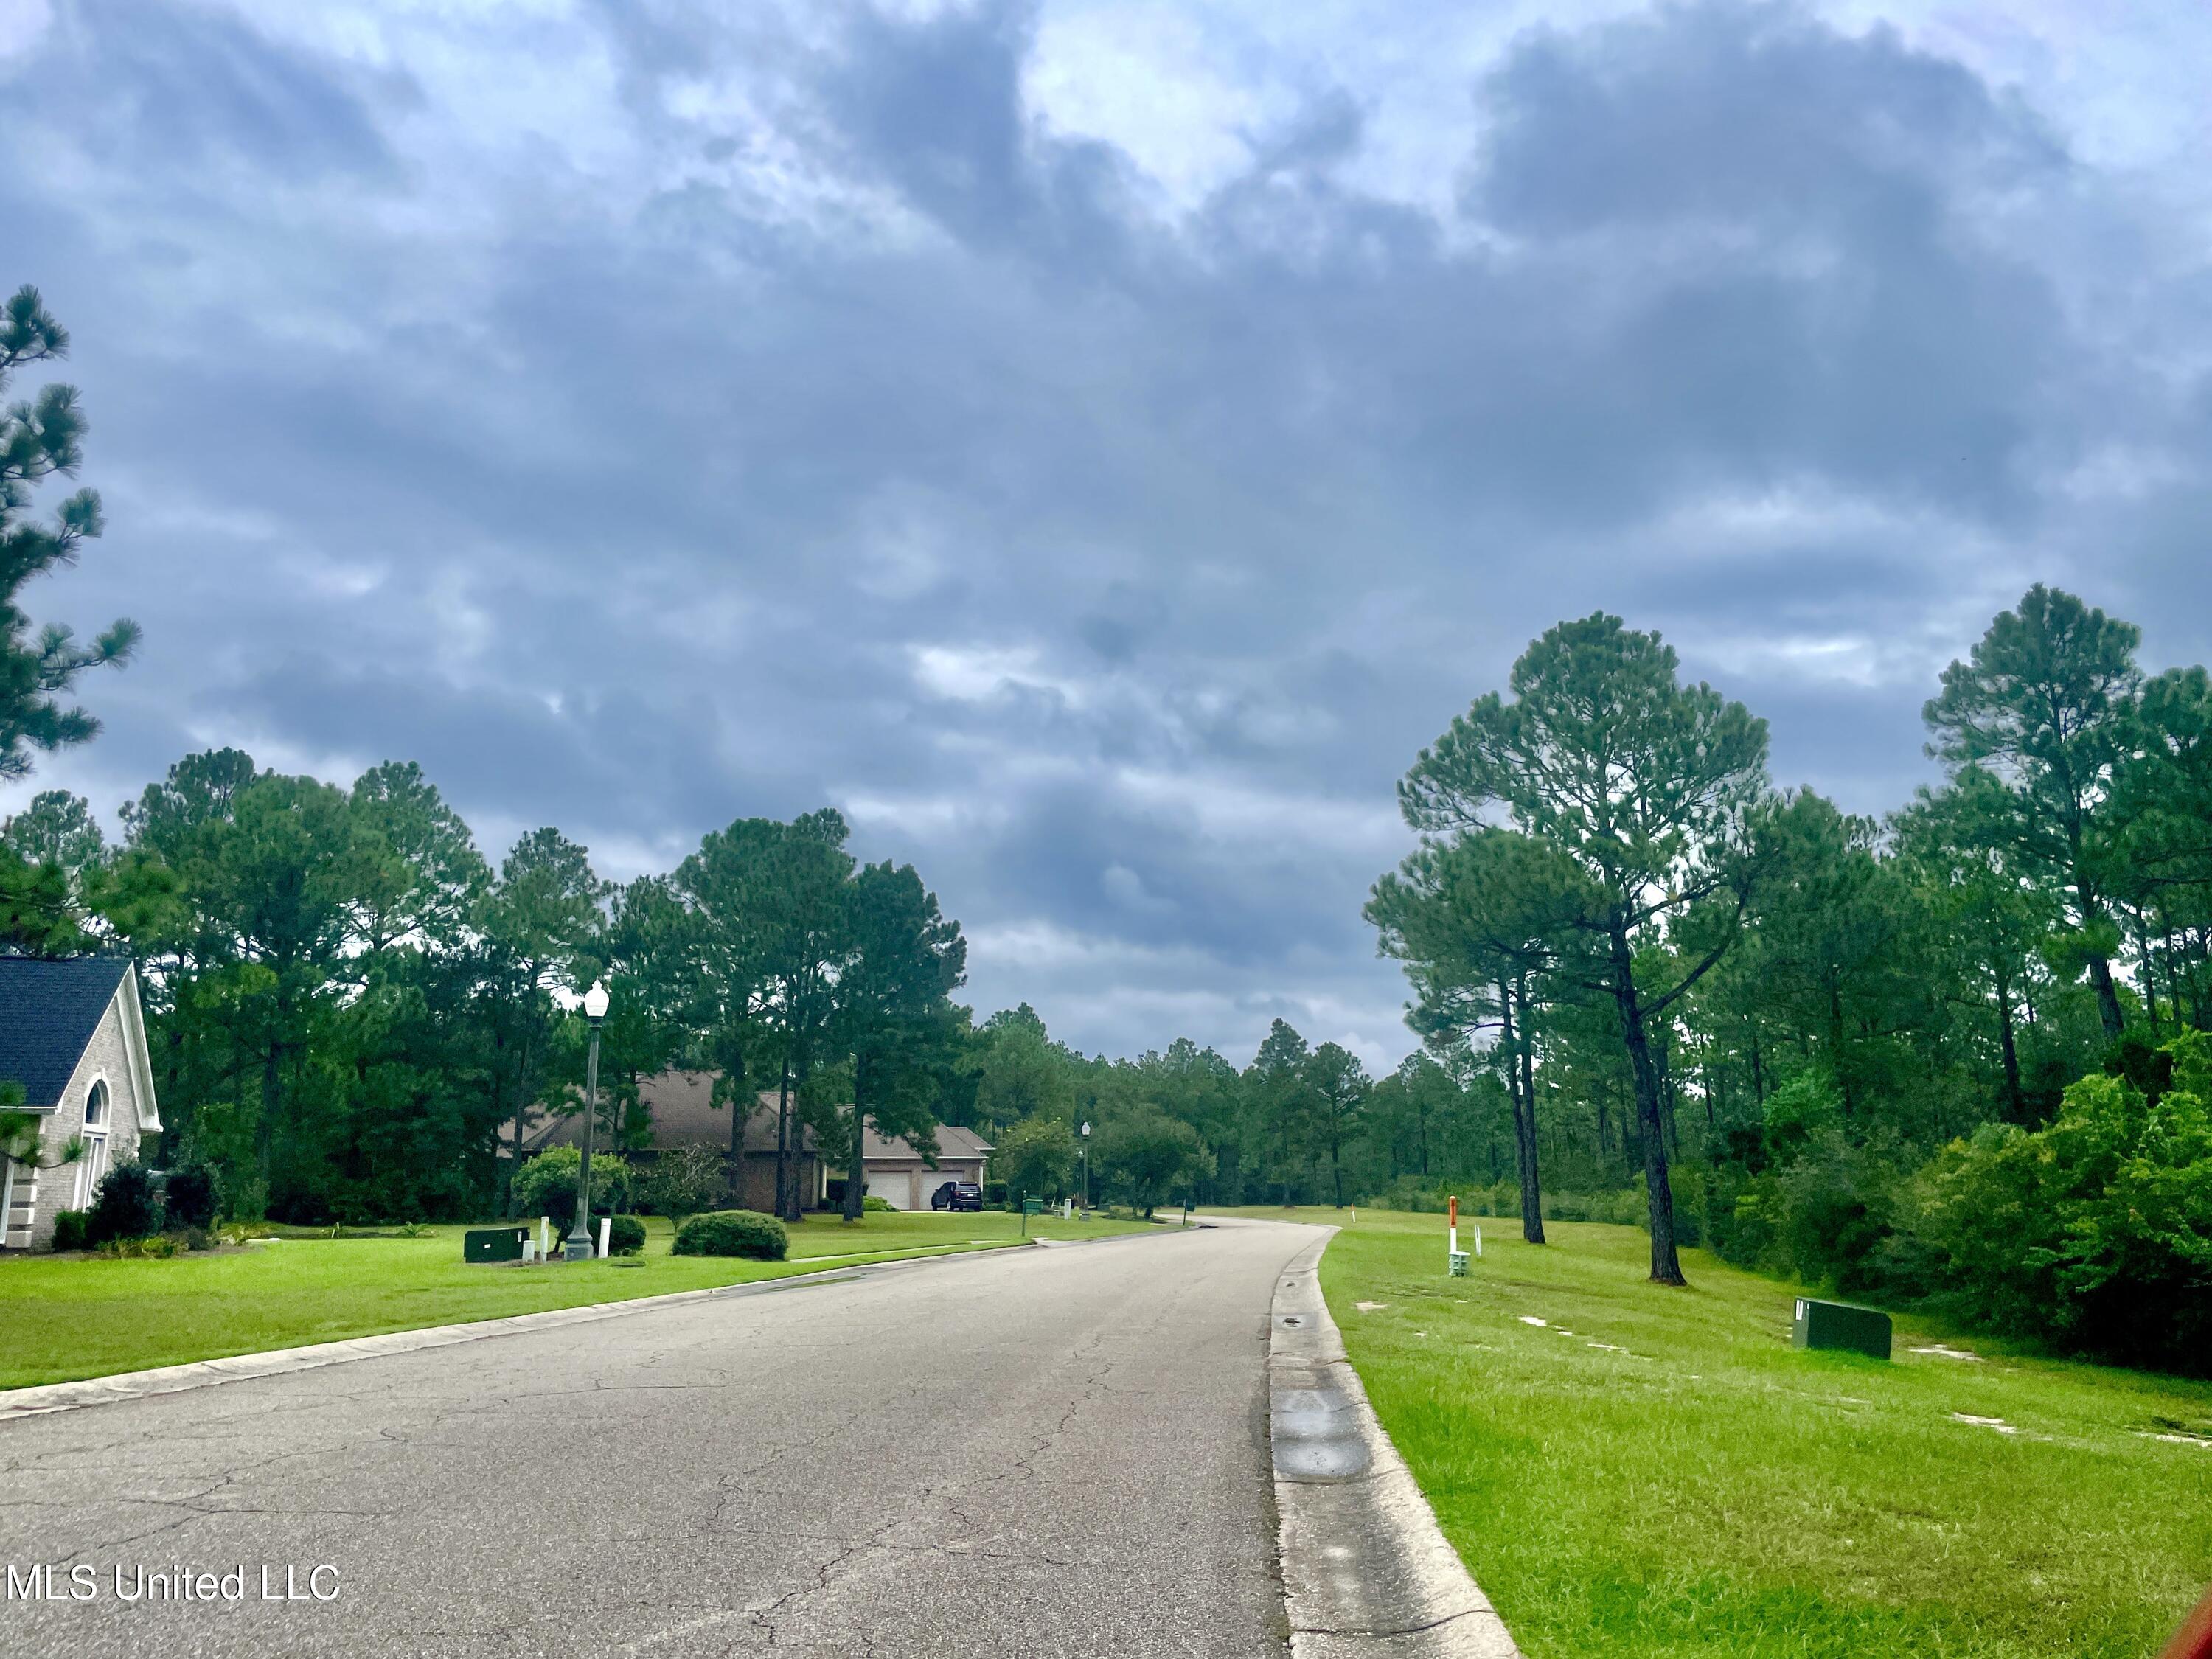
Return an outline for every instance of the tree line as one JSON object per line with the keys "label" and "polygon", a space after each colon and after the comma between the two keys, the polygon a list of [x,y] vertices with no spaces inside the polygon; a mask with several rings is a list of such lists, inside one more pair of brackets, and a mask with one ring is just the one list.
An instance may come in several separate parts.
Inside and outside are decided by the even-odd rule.
{"label": "tree line", "polygon": [[185,757],[122,810],[123,842],[109,848],[88,803],[61,791],[41,793],[0,832],[14,863],[11,887],[52,896],[44,914],[16,915],[11,945],[52,954],[89,948],[129,951],[142,965],[156,1086],[171,1129],[164,1156],[202,1158],[220,1169],[230,1210],[283,1218],[459,1217],[498,1207],[538,1109],[579,1110],[586,1030],[575,994],[604,977],[614,1000],[603,1031],[599,1133],[611,1148],[645,1142],[640,1083],[673,1065],[718,1071],[714,1103],[730,1109],[732,1156],[759,1091],[776,1096],[780,1210],[799,1212],[798,1152],[805,1127],[853,1171],[847,1206],[858,1213],[860,1124],[927,1138],[940,1084],[968,1029],[951,995],[964,979],[965,941],[910,865],[858,862],[836,812],[738,822],[709,835],[673,872],[615,885],[594,872],[586,849],[550,827],[524,834],[494,868],[464,823],[413,763],[381,764],[346,787],[259,769],[245,752],[224,748]]}
{"label": "tree line", "polygon": [[1947,1300],[1966,1316],[2094,1352],[2203,1370],[2212,1278],[2212,1074],[2203,1053],[2212,1005],[2212,683],[2200,666],[2147,675],[2136,661],[2140,630],[2066,592],[2035,586],[1942,676],[1923,717],[1944,778],[1879,821],[1770,781],[1765,723],[1706,685],[1682,684],[1671,648],[1604,614],[1555,626],[1413,763],[1399,796],[1421,846],[1376,886],[1367,913],[1413,990],[1407,1017],[1431,1054],[1491,1073],[1511,1098],[1525,1226],[1540,1241],[1546,1121],[1566,1117],[1586,1129],[1573,1168],[1642,1187],[1653,1279],[1680,1284],[1681,1242],[1855,1291]]}

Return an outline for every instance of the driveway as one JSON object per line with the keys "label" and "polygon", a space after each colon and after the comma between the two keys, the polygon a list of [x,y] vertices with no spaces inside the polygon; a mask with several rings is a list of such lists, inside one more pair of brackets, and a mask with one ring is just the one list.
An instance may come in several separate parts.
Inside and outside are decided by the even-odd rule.
{"label": "driveway", "polygon": [[[92,1600],[0,1604],[0,1645],[9,1655],[1261,1655],[1280,1652],[1286,1626],[1276,1565],[1266,1418],[1267,1314],[1279,1270],[1315,1235],[1302,1226],[1249,1223],[872,1268],[726,1299],[0,1424],[0,1564],[50,1563],[52,1594],[70,1595],[72,1567],[91,1567]],[[244,1601],[119,1601],[146,1575],[240,1574]]]}

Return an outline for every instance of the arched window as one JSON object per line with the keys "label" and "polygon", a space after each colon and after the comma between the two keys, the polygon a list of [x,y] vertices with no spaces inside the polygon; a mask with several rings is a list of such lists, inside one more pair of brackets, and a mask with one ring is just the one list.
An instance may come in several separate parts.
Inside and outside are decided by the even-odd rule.
{"label": "arched window", "polygon": [[77,1163],[73,1208],[83,1209],[91,1203],[108,1168],[109,1091],[104,1079],[95,1080],[87,1092],[84,1110],[83,1155]]}

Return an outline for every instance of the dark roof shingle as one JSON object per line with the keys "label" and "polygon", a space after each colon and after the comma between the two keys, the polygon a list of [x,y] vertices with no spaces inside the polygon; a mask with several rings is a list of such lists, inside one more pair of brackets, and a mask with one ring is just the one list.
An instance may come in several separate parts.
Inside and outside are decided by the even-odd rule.
{"label": "dark roof shingle", "polygon": [[55,1107],[131,964],[126,957],[88,957],[58,961],[0,956],[0,1080],[21,1084],[30,1109],[46,1109]]}

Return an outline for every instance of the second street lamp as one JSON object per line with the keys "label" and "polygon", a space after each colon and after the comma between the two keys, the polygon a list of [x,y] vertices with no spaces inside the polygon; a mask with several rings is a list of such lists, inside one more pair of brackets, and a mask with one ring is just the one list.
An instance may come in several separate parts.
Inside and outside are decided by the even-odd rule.
{"label": "second street lamp", "polygon": [[601,1024],[608,1010],[610,996],[603,982],[595,982],[581,1000],[589,1027],[586,1097],[574,1224],[564,1243],[564,1259],[570,1261],[592,1259],[595,1254],[590,1231],[590,1194],[591,1163],[596,1110],[596,1080]]}

